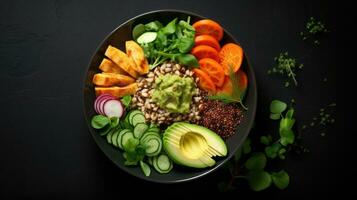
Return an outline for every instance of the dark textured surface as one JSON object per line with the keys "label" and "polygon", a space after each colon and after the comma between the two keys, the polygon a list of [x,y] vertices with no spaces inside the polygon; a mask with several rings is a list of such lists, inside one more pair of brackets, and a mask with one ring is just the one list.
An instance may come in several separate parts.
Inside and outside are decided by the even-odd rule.
{"label": "dark textured surface", "polygon": [[[27,197],[43,197],[47,196],[68,197],[96,197],[104,194],[117,196],[133,188],[140,188],[143,194],[150,190],[171,193],[178,190],[181,195],[216,191],[216,184],[220,177],[219,172],[189,183],[174,185],[164,185],[145,182],[127,174],[114,165],[99,149],[90,135],[84,120],[82,108],[82,83],[89,59],[97,46],[107,34],[120,24],[134,16],[147,11],[168,8],[189,10],[217,20],[240,41],[245,50],[249,54],[256,73],[258,89],[257,135],[268,133],[272,123],[268,118],[268,105],[271,100],[277,98],[285,100],[295,98],[297,102],[297,117],[300,125],[310,121],[312,117],[318,113],[320,108],[336,100],[337,43],[336,38],[336,20],[333,5],[325,1],[256,1],[206,1],[202,3],[195,1],[186,2],[154,1],[99,1],[92,3],[81,1],[3,1],[0,8],[0,58],[1,64],[0,81],[2,113],[0,123],[1,138],[0,143],[1,160],[0,169],[0,196]],[[236,196],[249,194],[275,197],[300,196],[307,196],[312,193],[333,193],[335,185],[337,153],[336,143],[338,135],[344,131],[337,131],[337,124],[329,128],[325,137],[320,136],[320,130],[312,131],[304,135],[303,142],[312,152],[302,156],[289,156],[286,162],[278,163],[276,169],[283,167],[291,174],[291,184],[284,192],[273,188],[260,193],[252,193],[244,185],[234,192]],[[266,71],[273,63],[273,57],[286,50],[305,65],[304,71],[298,75],[300,87],[285,89],[282,85],[282,80],[276,77],[266,75]],[[303,28],[306,21],[309,16],[314,16],[326,23],[331,32],[321,39],[321,45],[317,48],[302,41],[298,34]],[[325,76],[328,80],[325,84],[322,80]]]}

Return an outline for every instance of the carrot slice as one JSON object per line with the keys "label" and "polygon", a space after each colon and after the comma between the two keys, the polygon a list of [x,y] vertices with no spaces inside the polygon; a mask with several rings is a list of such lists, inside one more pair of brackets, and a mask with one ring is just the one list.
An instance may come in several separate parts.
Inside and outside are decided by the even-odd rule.
{"label": "carrot slice", "polygon": [[210,46],[214,48],[218,51],[220,51],[220,45],[216,39],[210,35],[199,35],[195,37],[195,46],[202,45],[206,45]]}
{"label": "carrot slice", "polygon": [[197,69],[193,69],[194,74],[199,78],[199,87],[204,90],[208,92],[215,93],[216,91],[216,87],[215,85],[209,76],[205,72],[201,70],[196,68]]}
{"label": "carrot slice", "polygon": [[220,41],[222,39],[223,35],[223,28],[216,22],[212,20],[208,19],[203,19],[205,20],[200,20],[196,22],[192,25],[193,27],[196,31],[196,35],[203,35],[205,34],[213,36],[217,41]]}
{"label": "carrot slice", "polygon": [[212,47],[210,46],[204,45],[200,45],[195,47],[191,50],[191,54],[192,54],[199,60],[205,58],[211,58],[217,61],[219,60],[218,51]]}
{"label": "carrot slice", "polygon": [[232,68],[234,72],[237,72],[239,69],[242,63],[243,59],[243,50],[239,45],[232,43],[226,43],[222,48],[219,53],[219,61],[221,65],[222,65],[226,75],[229,75],[230,69]]}
{"label": "carrot slice", "polygon": [[220,87],[222,86],[224,82],[225,76],[222,66],[216,61],[210,58],[204,58],[200,60],[199,59],[200,69],[201,69],[208,74],[216,86]]}

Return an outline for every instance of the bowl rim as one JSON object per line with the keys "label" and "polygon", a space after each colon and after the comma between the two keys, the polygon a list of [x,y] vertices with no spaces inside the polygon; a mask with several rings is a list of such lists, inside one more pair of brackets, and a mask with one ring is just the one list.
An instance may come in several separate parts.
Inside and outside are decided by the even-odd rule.
{"label": "bowl rim", "polygon": [[[172,184],[176,183],[180,183],[194,180],[200,178],[213,172],[218,169],[224,164],[232,158],[234,154],[246,139],[248,136],[253,126],[254,120],[256,116],[257,102],[258,93],[256,80],[255,73],[250,60],[246,52],[244,52],[244,56],[246,60],[250,70],[251,74],[251,80],[250,80],[253,84],[253,88],[255,95],[253,93],[253,104],[252,119],[247,121],[247,128],[246,130],[248,133],[244,135],[242,141],[240,141],[240,145],[236,145],[234,149],[234,153],[229,154],[225,157],[225,161],[218,163],[214,166],[208,170],[197,175],[188,178],[172,180],[158,180],[143,176],[140,176],[130,170],[126,170],[116,164],[116,163],[109,154],[105,151],[101,145],[99,145],[90,126],[90,121],[85,113],[86,109],[85,100],[84,90],[86,86],[86,81],[89,69],[93,60],[97,53],[105,42],[119,29],[123,26],[130,22],[143,16],[155,13],[166,12],[170,12],[183,14],[195,16],[202,18],[208,18],[204,16],[191,11],[176,9],[161,9],[155,10],[148,11],[130,18],[123,22],[107,34],[105,38],[99,43],[92,54],[88,63],[83,77],[81,90],[82,102],[82,110],[87,127],[90,133],[96,144],[106,156],[110,160],[118,167],[127,173],[142,180],[158,183]],[[224,33],[228,35],[235,43],[240,44],[235,38],[232,34],[223,27]]]}

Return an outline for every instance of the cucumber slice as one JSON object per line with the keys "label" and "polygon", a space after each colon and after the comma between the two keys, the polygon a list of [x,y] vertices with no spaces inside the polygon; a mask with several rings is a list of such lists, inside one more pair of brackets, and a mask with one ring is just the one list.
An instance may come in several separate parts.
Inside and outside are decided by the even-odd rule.
{"label": "cucumber slice", "polygon": [[121,144],[121,146],[124,147],[124,145],[130,138],[134,138],[134,134],[130,131],[126,132],[125,132],[121,138],[121,142],[120,140]]}
{"label": "cucumber slice", "polygon": [[171,171],[173,167],[173,163],[172,162],[168,156],[164,154],[162,154],[153,158],[153,165],[155,169],[155,170],[162,174],[167,173]]}
{"label": "cucumber slice", "polygon": [[119,131],[115,130],[115,132],[114,130],[111,138],[112,145],[115,145],[113,146],[118,147],[117,140],[118,134],[119,136]]}
{"label": "cucumber slice", "polygon": [[122,137],[126,132],[130,132],[130,130],[129,129],[125,129],[120,131],[118,136],[117,139],[117,143],[119,148],[123,149],[123,147],[121,143]]}
{"label": "cucumber slice", "polygon": [[133,125],[133,122],[132,122],[134,115],[139,114],[143,115],[143,113],[142,112],[138,110],[133,110],[135,111],[131,111],[128,115],[128,121],[130,125]]}
{"label": "cucumber slice", "polygon": [[138,37],[137,42],[140,44],[146,44],[154,41],[157,37],[157,33],[155,32],[146,32],[142,34]]}
{"label": "cucumber slice", "polygon": [[112,144],[111,138],[112,139],[113,130],[112,130],[107,134],[106,138],[108,143],[111,144]]}
{"label": "cucumber slice", "polygon": [[160,135],[158,133],[154,132],[146,132],[140,139],[140,143],[143,144],[144,144],[144,141],[149,137],[153,136],[158,138],[161,139]]}
{"label": "cucumber slice", "polygon": [[144,24],[140,24],[136,25],[133,29],[132,34],[133,39],[135,40],[141,35],[145,32],[146,28]]}
{"label": "cucumber slice", "polygon": [[159,135],[160,133],[160,129],[157,127],[152,127],[148,129],[148,131],[157,132]]}
{"label": "cucumber slice", "polygon": [[144,123],[141,123],[137,124],[134,128],[134,137],[140,139],[144,133],[148,130],[148,125]]}
{"label": "cucumber slice", "polygon": [[145,150],[145,154],[150,157],[150,156],[154,156],[158,155],[161,151],[162,147],[162,143],[161,139],[156,137],[157,136],[153,136],[149,137],[145,140],[144,141]]}
{"label": "cucumber slice", "polygon": [[146,122],[144,115],[142,113],[138,114],[140,113],[133,115],[132,121],[132,125],[135,127],[136,125],[141,123],[145,123],[145,120]]}

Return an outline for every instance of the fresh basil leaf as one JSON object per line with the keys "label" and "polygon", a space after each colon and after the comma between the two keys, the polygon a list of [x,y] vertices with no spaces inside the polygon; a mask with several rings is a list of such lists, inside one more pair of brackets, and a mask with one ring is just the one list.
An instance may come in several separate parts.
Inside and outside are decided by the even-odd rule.
{"label": "fresh basil leaf", "polygon": [[147,164],[141,160],[140,159],[140,164],[142,172],[146,175],[144,176],[150,176],[151,170],[148,164]]}
{"label": "fresh basil leaf", "polygon": [[96,129],[101,129],[105,127],[106,125],[110,124],[110,119],[108,117],[101,115],[96,115],[92,118],[91,123],[92,127]]}
{"label": "fresh basil leaf", "polygon": [[165,27],[161,29],[163,33],[167,35],[175,33],[176,28],[176,24],[177,18],[175,18],[175,19],[168,23]]}
{"label": "fresh basil leaf", "polygon": [[263,190],[267,188],[271,185],[272,181],[270,174],[268,172],[260,170],[256,171],[251,171],[247,174],[247,178],[250,188],[255,191],[259,191]]}
{"label": "fresh basil leaf", "polygon": [[179,52],[182,53],[187,53],[191,50],[194,45],[194,39],[192,38],[181,38],[179,41],[178,46]]}
{"label": "fresh basil leaf", "polygon": [[287,108],[287,104],[279,100],[273,100],[270,105],[270,112],[273,113],[281,113]]}
{"label": "fresh basil leaf", "polygon": [[134,40],[137,40],[138,37],[144,33],[146,29],[145,26],[146,25],[140,24],[139,24],[134,27],[132,32],[132,36]]}
{"label": "fresh basil leaf", "polygon": [[245,166],[248,170],[261,170],[265,168],[267,160],[265,154],[260,152],[254,154],[246,161]]}
{"label": "fresh basil leaf", "polygon": [[290,178],[287,172],[283,170],[282,170],[278,172],[273,172],[271,173],[271,177],[273,182],[276,186],[277,187],[282,190],[286,188],[289,184],[290,180]]}
{"label": "fresh basil leaf", "polygon": [[176,58],[179,63],[183,65],[185,65],[189,67],[198,67],[199,65],[198,61],[197,61],[196,57],[190,54],[181,54],[176,57]]}

